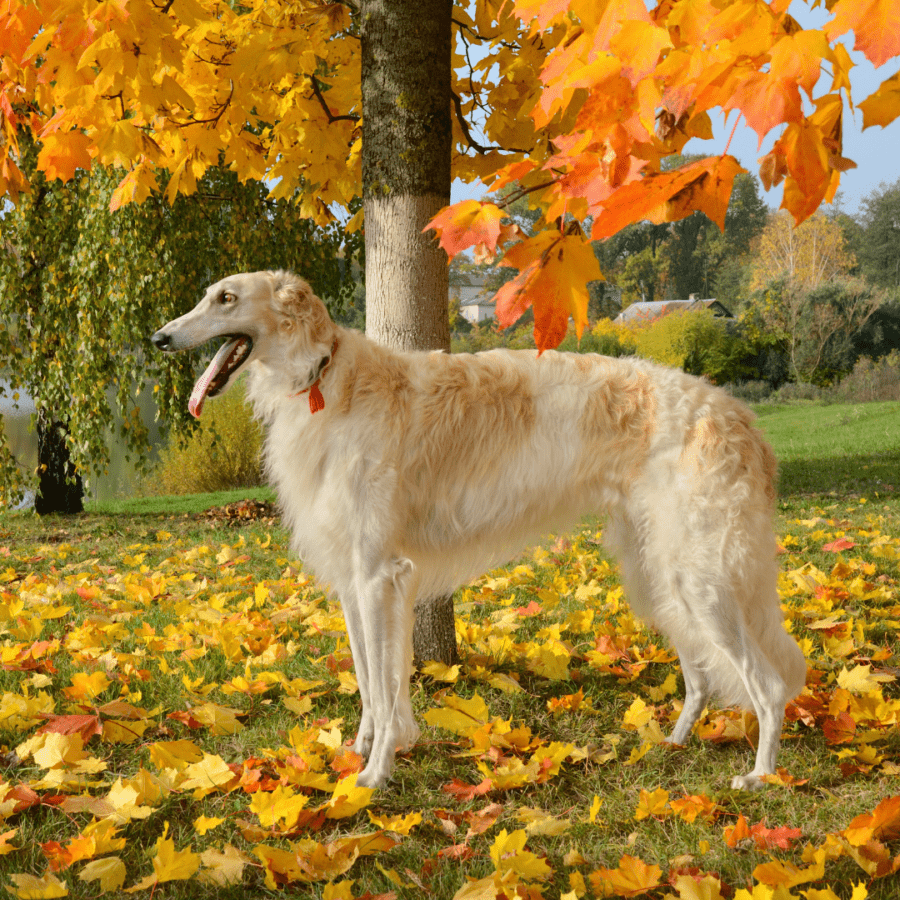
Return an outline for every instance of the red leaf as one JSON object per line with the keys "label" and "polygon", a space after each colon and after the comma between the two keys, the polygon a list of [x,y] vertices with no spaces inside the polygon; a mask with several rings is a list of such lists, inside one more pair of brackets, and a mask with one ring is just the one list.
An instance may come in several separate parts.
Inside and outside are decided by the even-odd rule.
{"label": "red leaf", "polygon": [[77,715],[79,714],[67,715],[42,714],[42,717],[47,719],[46,723],[37,729],[36,733],[80,734],[84,743],[88,742],[91,737],[102,732],[102,728],[99,716],[91,714]]}
{"label": "red leaf", "polygon": [[492,789],[493,783],[490,778],[486,778],[479,784],[474,786],[455,778],[451,782],[442,786],[442,790],[462,801],[472,800],[475,796],[486,794]]}
{"label": "red leaf", "polygon": [[515,612],[522,616],[527,617],[538,615],[542,612],[542,606],[535,601],[532,600],[528,605],[516,608]]}
{"label": "red leaf", "polygon": [[197,729],[202,727],[202,723],[195,718],[188,711],[177,711],[168,714],[166,717],[180,722],[186,726],[193,729]]}
{"label": "red leaf", "polygon": [[855,542],[846,538],[841,538],[821,547],[824,551],[837,553],[843,550],[851,549],[856,546]]}

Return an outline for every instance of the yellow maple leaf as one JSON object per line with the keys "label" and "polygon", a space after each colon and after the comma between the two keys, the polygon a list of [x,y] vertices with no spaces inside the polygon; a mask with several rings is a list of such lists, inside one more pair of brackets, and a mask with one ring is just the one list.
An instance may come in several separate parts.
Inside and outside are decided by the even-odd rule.
{"label": "yellow maple leaf", "polygon": [[302,794],[298,794],[286,786],[279,785],[272,791],[258,791],[253,794],[249,808],[259,817],[261,824],[267,827],[276,827],[279,823],[283,823],[283,829],[289,829],[294,825],[301,810],[308,805],[308,797]]}
{"label": "yellow maple leaf", "polygon": [[79,880],[85,882],[98,881],[101,892],[115,891],[121,888],[126,878],[126,867],[122,860],[115,856],[92,860],[83,867],[78,876]]}
{"label": "yellow maple leaf", "polygon": [[436,661],[430,661],[421,666],[421,672],[436,680],[451,683],[455,683],[459,680],[460,672],[460,665],[449,666],[444,663]]}
{"label": "yellow maple leaf", "polygon": [[238,778],[225,761],[217,755],[204,753],[200,761],[189,764],[184,771],[184,780],[180,785],[183,790],[194,790],[194,798],[199,799],[219,788],[224,787],[232,782],[237,782]]}
{"label": "yellow maple leaf", "polygon": [[651,792],[641,789],[638,804],[634,817],[638,821],[651,817],[660,818],[671,814],[671,809],[667,809],[669,802],[669,792],[660,787]]}
{"label": "yellow maple leaf", "polygon": [[251,861],[248,857],[235,847],[226,844],[223,850],[211,849],[203,852],[200,857],[202,868],[198,877],[201,882],[221,886],[237,885],[241,883],[243,875],[243,868]]}
{"label": "yellow maple leaf", "polygon": [[87,755],[83,750],[83,740],[79,733],[68,734],[50,733],[39,735],[41,746],[35,748],[32,753],[35,763],[45,769],[72,766],[85,759]]}
{"label": "yellow maple leaf", "polygon": [[724,900],[722,892],[722,883],[713,875],[705,875],[699,879],[691,875],[678,875],[675,879],[675,888],[678,893],[679,900]]}
{"label": "yellow maple leaf", "polygon": [[490,718],[487,706],[483,699],[477,693],[467,699],[454,694],[449,694],[442,698],[443,708],[428,710],[424,717],[426,722],[432,726],[440,727],[465,737],[483,726]]}
{"label": "yellow maple leaf", "polygon": [[223,823],[226,819],[215,817],[209,817],[202,815],[197,818],[193,821],[194,828],[197,832],[201,836],[214,829]]}
{"label": "yellow maple leaf", "polygon": [[98,670],[89,675],[82,672],[75,673],[72,678],[72,686],[64,689],[65,695],[71,700],[93,699],[103,692],[111,683],[103,670]]}
{"label": "yellow maple leaf", "polygon": [[880,689],[879,684],[887,682],[891,682],[895,680],[894,676],[887,674],[873,674],[871,664],[856,665],[853,669],[842,668],[836,679],[839,686],[852,693],[863,694]]}
{"label": "yellow maple leaf", "polygon": [[344,818],[354,815],[361,809],[367,806],[370,802],[374,789],[369,787],[357,786],[358,773],[353,773],[340,780],[335,785],[332,797],[326,805],[326,818]]}
{"label": "yellow maple leaf", "polygon": [[411,829],[422,822],[422,814],[418,812],[411,813],[406,815],[388,816],[379,816],[368,810],[368,816],[373,825],[381,829],[403,835],[408,835]]}
{"label": "yellow maple leaf", "polygon": [[616,869],[601,868],[590,874],[590,881],[595,893],[601,897],[614,896],[633,897],[656,888],[660,883],[662,872],[657,865],[648,865],[641,860],[625,854]]}
{"label": "yellow maple leaf", "polygon": [[638,697],[632,703],[623,718],[622,726],[629,730],[637,730],[646,725],[653,719],[654,709],[648,706],[644,700]]}
{"label": "yellow maple leaf", "polygon": [[198,870],[200,863],[200,857],[189,848],[180,851],[175,849],[174,841],[167,837],[169,825],[166,821],[162,835],[158,839],[156,843],[157,852],[152,861],[155,874],[154,881],[158,883],[175,880],[185,880],[191,878]]}
{"label": "yellow maple leaf", "polygon": [[511,872],[527,880],[546,880],[553,872],[546,860],[538,857],[530,851],[525,849],[527,838],[526,832],[521,829],[508,833],[504,828],[497,836],[490,850],[490,855],[497,871],[501,876]]}
{"label": "yellow maple leaf", "polygon": [[154,742],[150,746],[150,758],[159,769],[171,768],[180,771],[186,768],[189,764],[197,762],[202,759],[204,754],[200,747],[193,742],[188,740]]}
{"label": "yellow maple leaf", "polygon": [[53,898],[68,896],[68,890],[66,885],[50,872],[46,872],[43,876],[39,877],[26,874],[10,874],[10,878],[16,886],[15,888],[7,887],[9,892],[21,900],[49,900]]}
{"label": "yellow maple leaf", "polygon": [[790,888],[798,885],[821,880],[825,875],[826,848],[820,848],[813,854],[813,862],[804,868],[787,861],[774,860],[758,865],[753,872],[753,878],[765,885],[772,887]]}

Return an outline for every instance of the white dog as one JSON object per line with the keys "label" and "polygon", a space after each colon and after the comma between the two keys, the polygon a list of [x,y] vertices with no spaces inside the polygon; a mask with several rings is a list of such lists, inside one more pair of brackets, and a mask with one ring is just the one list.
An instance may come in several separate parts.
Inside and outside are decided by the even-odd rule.
{"label": "white dog", "polygon": [[712,692],[756,711],[760,728],[755,768],[732,782],[735,788],[753,789],[774,769],[785,704],[803,688],[807,668],[801,650],[784,629],[776,587],[776,547],[772,526],[776,461],[745,406],[700,379],[639,360],[564,353],[498,350],[474,355],[394,352],[334,323],[306,283],[288,272],[231,275],[210,287],[194,310],[162,327],[151,339],[159,349],[176,352],[224,335],[228,339],[197,383],[189,407],[198,416],[205,397],[222,392],[244,365],[249,369],[249,396],[257,416],[268,425],[265,460],[293,536],[294,549],[341,600],[362,699],[362,718],[354,748],[369,760],[358,782],[375,787],[389,779],[396,750],[409,748],[420,734],[408,699],[415,600],[444,595],[551,531],[573,526],[587,513],[607,514],[606,538],[619,559],[627,592],[637,613],[668,635],[680,657],[687,697],[669,741],[683,745]]}

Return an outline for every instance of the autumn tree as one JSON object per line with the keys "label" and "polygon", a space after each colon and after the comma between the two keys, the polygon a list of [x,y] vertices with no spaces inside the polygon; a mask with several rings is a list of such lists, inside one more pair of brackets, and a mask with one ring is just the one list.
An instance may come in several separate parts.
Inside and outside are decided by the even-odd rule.
{"label": "autumn tree", "polygon": [[816,213],[798,227],[794,227],[789,215],[783,211],[772,215],[761,235],[754,268],[753,287],[758,288],[775,279],[783,279],[800,290],[813,290],[841,275],[849,273],[856,262],[849,250],[843,230],[838,223],[821,212]]}
{"label": "autumn tree", "polygon": [[[855,46],[877,67],[900,54],[895,5],[836,0],[822,30],[804,29],[782,3],[731,0],[724,4],[675,2],[648,9],[642,1],[557,0],[553,2],[477,0],[454,8],[451,45],[454,175],[468,181],[481,177],[494,190],[516,180],[544,213],[536,233],[527,239],[502,226],[503,210],[496,205],[461,205],[438,223],[443,245],[453,251],[478,244],[500,253],[522,276],[501,298],[501,314],[512,320],[534,301],[539,346],[560,340],[569,314],[582,324],[587,295],[578,284],[600,275],[579,234],[559,232],[559,219],[590,221],[592,239],[605,239],[631,223],[676,221],[700,209],[722,227],[734,177],[742,170],[713,126],[716,111],[743,117],[762,139],[776,128],[783,132],[761,162],[760,175],[767,188],[783,184],[782,206],[800,223],[835,194],[842,172],[855,163],[842,157],[842,117],[849,99],[862,111],[865,127],[886,127],[900,115],[898,76],[890,76],[867,99],[854,95],[855,67],[840,39],[852,30]],[[113,202],[145,199],[155,188],[156,169],[169,171],[168,196],[191,191],[206,168],[224,163],[246,178],[270,178],[285,197],[298,188],[303,212],[323,222],[360,194],[362,182],[362,7],[351,1],[322,5],[311,0],[230,6],[204,2],[158,5],[147,0],[121,5],[14,0],[3,9],[1,103],[5,124],[0,159],[0,187],[14,196],[27,180],[17,165],[16,127],[32,127],[42,138],[41,169],[66,178],[76,165],[119,164],[127,169]],[[663,160],[680,153],[689,139],[713,140],[712,155],[665,172]],[[420,24],[445,13],[420,5]],[[410,146],[407,159],[423,149]]]}

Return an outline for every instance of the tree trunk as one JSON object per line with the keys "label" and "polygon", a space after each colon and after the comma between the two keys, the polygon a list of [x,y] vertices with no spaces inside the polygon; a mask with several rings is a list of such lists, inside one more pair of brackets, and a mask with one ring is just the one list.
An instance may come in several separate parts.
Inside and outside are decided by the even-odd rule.
{"label": "tree trunk", "polygon": [[[375,341],[399,350],[449,350],[448,260],[431,233],[422,234],[429,219],[450,200],[452,135],[451,118],[451,24],[452,0],[361,0],[363,138],[362,165],[366,252],[366,334]],[[452,601],[445,598],[417,606],[413,654],[418,662],[434,658],[449,663],[457,659]]]}
{"label": "tree trunk", "polygon": [[84,489],[82,479],[72,462],[66,441],[67,431],[65,424],[53,419],[42,409],[38,415],[37,431],[38,444],[39,485],[35,500],[35,511],[40,515],[51,513],[75,514],[83,512]]}

